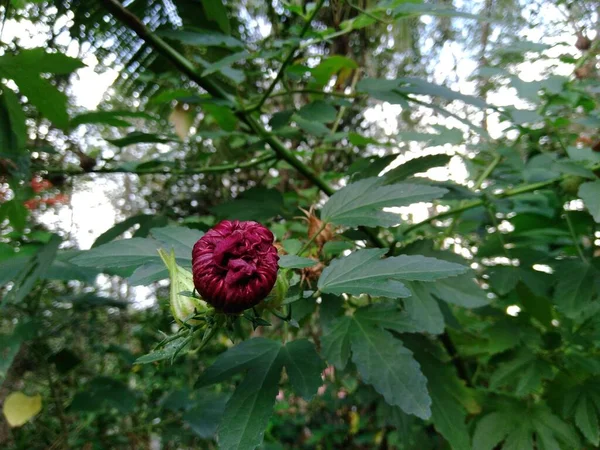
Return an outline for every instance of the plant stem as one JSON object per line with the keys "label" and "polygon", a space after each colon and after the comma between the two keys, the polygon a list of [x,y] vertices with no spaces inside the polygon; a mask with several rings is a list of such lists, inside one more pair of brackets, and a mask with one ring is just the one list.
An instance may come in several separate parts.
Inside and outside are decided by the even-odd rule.
{"label": "plant stem", "polygon": [[581,247],[576,233],[571,219],[569,215],[569,211],[565,210],[564,212],[564,216],[575,247],[579,256],[583,262],[587,264],[588,261]]}
{"label": "plant stem", "polygon": [[[473,200],[458,207],[435,215],[428,218],[421,222],[414,224],[407,228],[404,232],[405,235],[418,229],[425,225],[437,220],[454,216],[465,211],[484,205],[485,201],[484,199],[480,199],[476,200]],[[527,184],[510,189],[490,197],[492,200],[513,197],[525,193],[530,192],[548,187],[567,178],[570,175],[564,175],[553,179],[537,183]],[[600,169],[600,164],[596,164],[590,168],[593,171]]]}
{"label": "plant stem", "polygon": [[[291,48],[283,62],[275,78],[271,83],[257,104],[249,109],[250,112],[260,110],[269,97],[276,86],[283,76],[285,69],[291,62],[296,52],[300,47],[300,43],[297,43]],[[308,31],[314,18],[323,5],[325,0],[319,0],[304,25],[299,36],[300,41]]]}
{"label": "plant stem", "polygon": [[329,224],[326,222],[322,222],[321,226],[319,228],[310,238],[305,244],[296,254],[298,256],[305,252],[310,246],[326,227]]}
{"label": "plant stem", "polygon": [[49,174],[58,174],[72,176],[84,175],[90,173],[102,173],[106,174],[113,173],[123,173],[141,175],[161,174],[166,175],[187,175],[207,173],[216,173],[239,169],[248,168],[256,166],[266,162],[277,161],[277,155],[269,154],[254,159],[246,162],[219,165],[195,168],[173,169],[168,168],[129,170],[117,168],[102,168],[86,171],[77,169],[42,168],[38,169]]}

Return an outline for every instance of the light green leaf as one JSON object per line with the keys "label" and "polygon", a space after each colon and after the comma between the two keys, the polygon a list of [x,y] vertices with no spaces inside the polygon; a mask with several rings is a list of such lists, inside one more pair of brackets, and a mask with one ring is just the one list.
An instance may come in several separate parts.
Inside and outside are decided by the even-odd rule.
{"label": "light green leaf", "polygon": [[31,397],[19,391],[10,393],[5,399],[3,406],[3,413],[8,423],[12,427],[19,427],[25,424],[40,412],[42,408],[42,399],[41,395],[37,394]]}
{"label": "light green leaf", "polygon": [[405,206],[418,202],[430,201],[444,195],[448,190],[430,186],[411,184],[403,184],[383,185],[384,179],[375,177],[361,180],[344,187],[333,195],[323,207],[321,215],[322,220],[345,226],[355,227],[360,225],[369,226],[390,226],[397,225],[400,221],[399,214],[381,211],[383,208]]}
{"label": "light green leaf", "polygon": [[345,293],[354,295],[367,294],[392,298],[405,297],[410,296],[410,291],[398,280],[417,281],[431,281],[464,273],[468,268],[458,264],[417,255],[404,255],[380,259],[387,251],[386,249],[369,249],[355,252],[348,256],[334,260],[322,273],[318,283],[319,289],[325,293],[340,294]]}
{"label": "light green leaf", "polygon": [[177,265],[174,251],[167,252],[161,248],[158,252],[169,272],[170,280],[170,308],[174,319],[180,324],[186,323],[197,326],[198,322],[190,319],[193,315],[207,310],[208,306],[206,302],[197,298],[180,295],[183,292],[193,292],[195,288],[192,273],[185,269]]}
{"label": "light green leaf", "polygon": [[596,223],[600,223],[600,180],[596,180],[598,181],[583,183],[579,188],[578,194],[583,201],[588,210],[593,217]]}

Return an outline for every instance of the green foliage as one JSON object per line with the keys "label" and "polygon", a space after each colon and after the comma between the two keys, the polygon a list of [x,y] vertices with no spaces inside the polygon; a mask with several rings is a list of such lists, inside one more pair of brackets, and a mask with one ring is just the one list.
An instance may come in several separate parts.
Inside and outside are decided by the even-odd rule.
{"label": "green foliage", "polygon": [[[459,11],[449,4],[387,0],[376,2],[261,2],[232,0],[105,2],[12,0],[4,10],[6,36],[0,46],[0,404],[14,391],[42,399],[43,409],[22,426],[10,428],[0,417],[0,447],[11,450],[35,448],[126,448],[287,449],[384,448],[394,450],[576,450],[600,446],[600,190],[598,40],[583,39],[597,24],[596,4],[466,2]],[[221,220],[257,220],[272,231],[279,254],[278,282],[260,304],[238,314],[225,314],[199,298],[192,271],[192,249],[202,235]],[[113,78],[100,103],[87,110],[90,74],[93,65],[98,87]],[[97,204],[111,209],[117,222],[98,230],[111,217],[92,217]],[[213,258],[218,274],[230,272],[228,251]],[[529,35],[542,36],[541,42],[524,41]],[[565,33],[577,29],[577,44]]]}

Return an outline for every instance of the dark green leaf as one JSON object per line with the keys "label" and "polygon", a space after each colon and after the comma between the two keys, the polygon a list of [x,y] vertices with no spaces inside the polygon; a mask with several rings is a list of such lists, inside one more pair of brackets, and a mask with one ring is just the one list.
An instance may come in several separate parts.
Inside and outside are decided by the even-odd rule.
{"label": "dark green leaf", "polygon": [[324,123],[331,123],[336,119],[337,113],[336,109],[331,104],[321,100],[318,100],[307,104],[300,109],[297,114],[308,121]]}
{"label": "dark green leaf", "polygon": [[222,2],[222,0],[202,0],[202,5],[206,15],[206,18],[213,21],[217,23],[220,29],[226,34],[230,34],[231,30],[230,24],[227,12],[227,9]]}
{"label": "dark green leaf", "polygon": [[231,36],[214,31],[189,28],[184,31],[161,31],[159,35],[166,38],[179,41],[185,44],[194,46],[207,47],[215,46],[219,47],[236,48],[240,48],[244,47],[243,43]]}

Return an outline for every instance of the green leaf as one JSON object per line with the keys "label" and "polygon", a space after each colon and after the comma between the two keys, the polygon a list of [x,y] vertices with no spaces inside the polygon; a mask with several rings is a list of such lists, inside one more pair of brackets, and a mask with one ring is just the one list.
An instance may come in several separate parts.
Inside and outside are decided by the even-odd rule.
{"label": "green leaf", "polygon": [[472,443],[474,449],[481,450],[494,450],[499,443],[506,438],[506,437],[514,428],[513,420],[508,415],[498,412],[494,412],[487,415],[478,421],[475,430]]}
{"label": "green leaf", "polygon": [[465,274],[460,276],[456,277],[451,280],[440,280],[428,287],[434,295],[444,301],[467,308],[477,308],[487,305],[492,301],[487,296],[486,292],[476,283],[471,274]]}
{"label": "green leaf", "polygon": [[32,49],[21,50],[18,54],[14,55],[7,54],[0,58],[0,66],[15,66],[28,69],[40,73],[48,73],[62,75],[66,75],[86,66],[81,60],[68,56],[63,53],[49,53],[43,48],[34,48]]}
{"label": "green leaf", "polygon": [[319,137],[323,137],[329,134],[330,131],[323,123],[307,119],[303,117],[298,114],[293,114],[291,119],[296,122],[299,128],[308,133],[315,136]]}
{"label": "green leaf", "polygon": [[150,231],[151,236],[153,237],[170,250],[173,249],[178,260],[182,261],[187,260],[191,262],[193,246],[202,237],[204,233],[198,230],[177,226],[166,226],[168,227],[154,228]]}
{"label": "green leaf", "polygon": [[431,401],[426,388],[427,381],[421,372],[419,365],[413,357],[411,352],[388,332],[381,329],[362,322],[359,315],[354,320],[350,333],[352,353],[352,358],[363,380],[374,387],[385,399],[388,404],[398,406],[405,412],[427,420],[431,414],[430,408]]}
{"label": "green leaf", "polygon": [[224,130],[230,132],[234,131],[238,122],[238,118],[229,107],[221,105],[206,103],[208,104],[203,105],[203,110],[212,116],[219,126]]}
{"label": "green leaf", "polygon": [[7,88],[3,88],[0,98],[0,105],[5,109],[8,120],[8,129],[3,132],[9,137],[5,138],[0,138],[0,144],[6,141],[4,145],[0,145],[1,151],[10,155],[14,155],[22,152],[26,149],[27,133],[26,118],[19,100],[12,90]]}
{"label": "green leaf", "polygon": [[319,289],[325,293],[340,294],[345,293],[355,295],[366,294],[391,298],[406,297],[411,294],[399,280],[416,281],[431,281],[464,273],[468,268],[461,265],[429,257],[405,255],[380,259],[388,251],[384,249],[368,249],[355,252],[348,256],[334,260],[323,272],[318,282]]}
{"label": "green leaf", "polygon": [[425,172],[431,168],[443,166],[449,163],[451,158],[449,155],[441,154],[436,155],[431,155],[414,158],[391,170],[384,175],[386,185],[387,184],[394,184],[403,181],[409,177],[419,173]]}
{"label": "green leaf", "polygon": [[327,333],[323,335],[321,342],[321,350],[324,357],[337,368],[343,371],[350,356],[350,342],[349,331],[353,321],[350,317],[344,316],[333,321],[330,326]]}
{"label": "green leaf", "polygon": [[235,220],[251,220],[263,222],[283,213],[283,197],[280,192],[274,189],[269,189],[257,187],[243,192],[235,199],[213,207],[209,210],[221,218]]}
{"label": "green leaf", "polygon": [[563,261],[557,268],[559,275],[554,295],[554,302],[557,306],[559,310],[569,318],[576,318],[587,310],[595,293],[595,286],[597,275],[596,269],[591,265],[578,260]]}
{"label": "green leaf", "polygon": [[226,34],[230,34],[231,30],[230,24],[226,8],[221,0],[202,0],[202,5],[206,15],[206,18],[217,23],[220,29]]}
{"label": "green leaf", "polygon": [[352,70],[358,68],[357,62],[347,57],[339,55],[334,55],[323,59],[321,61],[311,72],[313,79],[315,80],[314,85],[316,87],[321,87],[325,86],[331,77],[341,71],[348,70]]}
{"label": "green leaf", "polygon": [[592,399],[582,395],[575,408],[575,423],[587,440],[595,446],[598,446],[600,442],[600,428],[598,416],[598,406]]}
{"label": "green leaf", "polygon": [[253,450],[262,443],[264,433],[273,409],[278,388],[281,369],[285,366],[293,388],[306,398],[312,398],[320,384],[320,375],[323,365],[315,351],[313,343],[303,340],[290,342],[284,346],[280,342],[261,338],[254,338],[241,343],[220,355],[212,366],[203,373],[198,381],[196,386],[203,386],[226,380],[237,373],[248,370],[248,372],[228,402],[218,430],[219,449]]}
{"label": "green leaf", "polygon": [[100,111],[93,111],[79,114],[71,119],[71,127],[74,128],[83,124],[103,124],[116,127],[128,127],[133,125],[123,118],[139,118],[151,120],[156,120],[156,118],[144,112],[135,112],[120,110]]}
{"label": "green leaf", "polygon": [[222,71],[225,68],[229,67],[236,62],[242,61],[248,59],[252,55],[245,50],[244,51],[231,54],[207,66],[202,73],[202,77],[207,76],[213,73]]}
{"label": "green leaf", "polygon": [[180,354],[181,350],[187,346],[190,342],[188,338],[181,337],[168,342],[165,346],[150,353],[142,356],[136,359],[135,364],[146,364],[159,361],[166,360],[172,360],[175,355]]}
{"label": "green leaf", "polygon": [[361,158],[357,160],[349,167],[347,172],[351,177],[352,183],[365,178],[377,177],[381,171],[382,171],[394,161],[399,156],[396,154],[392,154],[381,157],[375,156],[370,156],[365,158]]}
{"label": "green leaf", "polygon": [[514,389],[514,393],[519,396],[524,396],[537,391],[541,388],[542,380],[551,378],[553,374],[551,366],[531,353],[527,352],[500,366],[493,374],[490,380],[490,388],[495,389],[501,386],[509,386]]}
{"label": "green leaf", "polygon": [[244,47],[244,44],[231,36],[214,31],[195,29],[189,27],[184,31],[159,31],[159,36],[178,41],[188,45],[206,47],[210,47],[214,46],[218,47],[235,48],[240,48]]}
{"label": "green leaf", "polygon": [[148,285],[154,282],[168,278],[168,270],[163,266],[165,265],[155,262],[149,262],[137,268],[128,279],[128,282],[131,286]]}
{"label": "green leaf", "polygon": [[579,196],[583,201],[588,210],[593,217],[596,223],[600,223],[600,180],[596,180],[598,181],[584,183],[580,185],[578,193]]}
{"label": "green leaf", "polygon": [[281,348],[280,353],[281,362],[285,367],[293,389],[307,401],[311,399],[316,394],[318,389],[322,384],[321,373],[325,367],[324,363],[317,353],[314,344],[304,339],[301,339],[289,342]]}
{"label": "green leaf", "polygon": [[444,195],[448,190],[423,185],[407,184],[382,185],[384,179],[375,177],[361,180],[344,187],[333,195],[322,208],[321,216],[322,220],[345,226],[355,227],[360,225],[369,226],[390,226],[397,225],[400,219],[398,214],[382,211],[383,208],[405,206],[418,202],[429,201]]}
{"label": "green leaf", "polygon": [[142,143],[165,143],[174,142],[176,139],[162,137],[155,134],[139,132],[136,131],[129,134],[122,138],[114,139],[105,139],[110,143],[120,148],[122,148],[131,145]]}
{"label": "green leaf", "polygon": [[410,290],[412,295],[404,300],[405,309],[410,318],[419,328],[428,333],[435,334],[439,334],[443,333],[445,325],[442,312],[436,300],[422,284],[418,282],[413,282],[406,285]]}
{"label": "green leaf", "polygon": [[150,239],[138,238],[134,238],[108,242],[109,243],[91,249],[72,259],[71,262],[86,267],[96,267],[100,269],[106,269],[132,267],[137,267],[150,262],[160,262],[160,258],[157,251],[158,243]]}
{"label": "green leaf", "polygon": [[68,409],[72,412],[95,412],[115,408],[120,414],[127,414],[132,412],[135,408],[137,401],[135,393],[127,387],[127,385],[121,381],[107,377],[100,376],[93,379],[85,385],[84,390],[77,393]]}
{"label": "green leaf", "polygon": [[301,257],[293,255],[283,255],[279,257],[279,266],[282,268],[293,269],[304,268],[314,266],[317,262],[316,260],[309,258]]}
{"label": "green leaf", "polygon": [[450,444],[453,450],[468,450],[472,448],[469,432],[466,422],[468,409],[463,405],[467,404],[472,411],[480,409],[475,400],[473,392],[465,386],[464,382],[458,378],[452,365],[438,360],[423,351],[418,351],[415,355],[427,380],[428,389],[432,402],[432,412],[431,419],[436,429]]}
{"label": "green leaf", "polygon": [[23,58],[18,55],[11,55],[7,54],[0,57],[0,75],[13,80],[19,88],[20,93],[26,96],[29,102],[35,106],[41,114],[53,122],[57,127],[65,129],[69,126],[69,118],[67,112],[67,96],[59,90],[47,80],[39,75],[43,72],[42,67],[32,66],[32,62],[28,60],[27,64],[23,64]]}
{"label": "green leaf", "polygon": [[336,118],[337,112],[334,106],[322,100],[318,100],[305,105],[297,112],[297,115],[309,121],[325,123],[332,123]]}
{"label": "green leaf", "polygon": [[0,334],[0,383],[2,385],[14,359],[19,351],[24,340],[26,333],[25,328],[29,325],[23,324],[15,327],[11,334]]}
{"label": "green leaf", "polygon": [[94,248],[107,243],[113,240],[131,228],[135,225],[151,220],[155,216],[143,214],[133,216],[123,221],[116,224],[105,232],[100,235],[93,243],[92,248]]}
{"label": "green leaf", "polygon": [[22,202],[17,199],[13,198],[13,199],[0,204],[0,221],[4,220],[4,218],[7,218],[14,229],[19,232],[23,232],[24,229],[27,224],[27,219],[29,212]]}
{"label": "green leaf", "polygon": [[18,303],[24,299],[30,292],[33,288],[38,280],[43,278],[56,256],[58,248],[62,241],[60,237],[53,234],[48,243],[41,247],[37,252],[26,264],[21,270],[14,281],[14,284],[11,290],[0,302],[0,307],[8,303]]}

